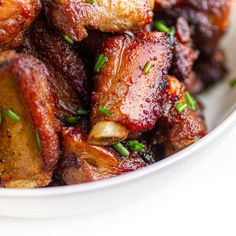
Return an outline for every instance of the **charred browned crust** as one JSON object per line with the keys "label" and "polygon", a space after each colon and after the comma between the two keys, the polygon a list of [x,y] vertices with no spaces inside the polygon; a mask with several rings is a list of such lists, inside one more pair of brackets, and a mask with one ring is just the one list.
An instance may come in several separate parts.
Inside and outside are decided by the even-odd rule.
{"label": "charred browned crust", "polygon": [[48,69],[51,75],[51,82],[55,88],[58,99],[58,108],[59,112],[58,115],[61,120],[63,117],[75,114],[80,107],[88,108],[90,101],[90,96],[91,84],[89,81],[87,74],[87,70],[77,51],[64,39],[62,35],[59,35],[49,28],[45,21],[38,21],[33,26],[28,34],[23,51],[32,54],[44,62]]}
{"label": "charred browned crust", "polygon": [[89,101],[90,91],[90,87],[87,76],[86,68],[77,51],[64,39],[62,35],[59,35],[52,31],[45,22],[39,21],[32,27],[30,37],[31,41],[41,58],[51,64],[55,71],[59,72],[63,77],[64,80],[72,87],[80,101],[81,101],[82,105],[88,105]]}
{"label": "charred browned crust", "polygon": [[226,31],[228,27],[229,23],[229,16],[231,5],[231,0],[225,0],[217,1],[217,5],[214,0],[202,0],[198,1],[190,0],[172,0],[174,1],[157,0],[157,12],[159,17],[166,20],[170,21],[171,19],[174,21],[180,16],[184,17],[190,25],[191,29],[191,33],[195,44],[197,48],[206,53],[211,53],[217,45],[219,41]]}

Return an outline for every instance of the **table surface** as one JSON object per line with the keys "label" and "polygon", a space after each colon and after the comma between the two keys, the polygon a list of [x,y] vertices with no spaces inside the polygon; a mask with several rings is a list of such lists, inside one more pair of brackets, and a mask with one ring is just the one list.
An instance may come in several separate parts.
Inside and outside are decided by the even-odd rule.
{"label": "table surface", "polygon": [[236,176],[236,126],[226,135],[219,145],[212,150],[208,157],[200,161],[195,166],[176,176],[170,181],[156,190],[149,196],[138,200],[127,206],[108,210],[91,215],[56,219],[16,219],[0,217],[0,229],[1,235],[16,235],[16,231],[20,235],[36,235],[50,234],[65,235],[69,233],[76,233],[76,235],[123,235],[172,235],[191,236],[195,235],[199,236],[206,235],[225,235],[227,236],[236,235],[236,188],[235,184]]}

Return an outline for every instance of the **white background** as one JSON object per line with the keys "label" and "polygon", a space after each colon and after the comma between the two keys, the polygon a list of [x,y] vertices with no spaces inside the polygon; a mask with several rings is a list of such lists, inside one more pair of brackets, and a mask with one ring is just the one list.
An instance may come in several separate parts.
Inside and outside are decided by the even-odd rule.
{"label": "white background", "polygon": [[84,235],[96,235],[101,236],[112,235],[160,235],[183,236],[222,235],[227,236],[236,235],[236,126],[225,137],[211,152],[208,157],[199,159],[195,166],[174,177],[154,191],[150,196],[146,196],[133,203],[128,206],[108,210],[90,215],[76,217],[44,220],[40,219],[35,220],[29,219],[16,219],[0,217],[0,235],[42,235],[68,235],[72,233],[79,236]]}

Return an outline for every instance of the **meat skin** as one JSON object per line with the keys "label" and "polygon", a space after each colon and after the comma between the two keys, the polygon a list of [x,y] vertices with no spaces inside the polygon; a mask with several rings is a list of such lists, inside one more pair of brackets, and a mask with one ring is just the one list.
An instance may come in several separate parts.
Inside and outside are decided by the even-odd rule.
{"label": "meat skin", "polygon": [[145,25],[150,23],[153,16],[152,9],[154,5],[154,0],[139,0],[138,2],[133,0],[130,1],[126,0],[96,0],[92,5],[85,0],[45,0],[45,6],[46,14],[49,20],[49,22],[62,32],[67,35],[75,41],[80,41],[87,37],[87,28],[96,29],[105,32],[114,32],[121,33],[127,30],[131,30],[136,31],[142,29]]}
{"label": "meat skin", "polygon": [[[165,34],[156,32],[152,33],[143,32],[138,34],[134,37],[125,36],[116,36],[111,38],[104,42],[98,55],[104,54],[108,59],[101,71],[94,77],[95,87],[92,100],[92,104],[91,125],[95,125],[98,121],[105,120],[117,122],[122,125],[128,130],[132,132],[141,132],[152,129],[160,115],[160,110],[161,90],[166,81],[166,76],[171,64],[173,46],[169,42],[169,36]],[[106,116],[99,111],[99,106],[102,106],[112,112],[112,116]],[[143,71],[148,61],[154,63],[147,74]]]}
{"label": "meat skin", "polygon": [[[59,158],[60,153],[58,132],[59,132],[59,125],[54,115],[56,112],[56,101],[54,92],[50,83],[50,76],[46,68],[42,62],[27,54],[17,54],[12,51],[7,51],[0,54],[1,93],[6,95],[0,100],[0,105],[4,119],[1,125],[0,147],[2,155],[1,156],[5,162],[5,169],[2,178],[4,186],[21,188],[46,186],[50,182],[52,173]],[[5,115],[5,111],[10,108],[17,111],[21,118],[19,122],[14,122]],[[41,148],[37,147],[36,129],[38,133]]]}

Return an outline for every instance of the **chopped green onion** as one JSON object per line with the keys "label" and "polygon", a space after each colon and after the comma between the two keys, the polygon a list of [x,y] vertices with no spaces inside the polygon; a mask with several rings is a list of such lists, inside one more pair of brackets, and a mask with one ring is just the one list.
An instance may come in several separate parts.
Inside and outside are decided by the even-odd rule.
{"label": "chopped green onion", "polygon": [[20,118],[15,112],[10,109],[9,108],[6,112],[6,115],[11,119],[14,121],[19,121],[20,119]]}
{"label": "chopped green onion", "polygon": [[0,107],[0,125],[2,122],[2,109]]}
{"label": "chopped green onion", "polygon": [[185,92],[185,98],[187,102],[187,103],[190,107],[192,110],[196,110],[198,107],[197,101],[188,93],[190,92]]}
{"label": "chopped green onion", "polygon": [[1,179],[2,174],[1,170],[0,173],[0,177]]}
{"label": "chopped green onion", "polygon": [[76,116],[71,116],[69,117],[65,117],[63,120],[64,123],[73,124],[77,124],[79,122],[80,118]]}
{"label": "chopped green onion", "polygon": [[129,156],[129,152],[121,143],[118,143],[111,145],[117,150],[115,151],[119,152],[122,156],[127,157]]}
{"label": "chopped green onion", "polygon": [[187,107],[188,106],[185,102],[181,102],[175,106],[175,109],[180,113],[184,111]]}
{"label": "chopped green onion", "polygon": [[107,116],[111,116],[112,114],[112,112],[104,107],[103,106],[99,106],[99,111],[105,115]]}
{"label": "chopped green onion", "polygon": [[145,145],[141,143],[137,140],[130,140],[126,142],[125,141],[125,146],[126,146],[132,150],[135,151],[140,152],[144,150],[145,146]]}
{"label": "chopped green onion", "polygon": [[105,55],[101,54],[98,59],[95,65],[95,69],[94,67],[95,72],[98,72],[96,73],[100,72],[102,68],[108,59]]}
{"label": "chopped green onion", "polygon": [[95,0],[88,0],[86,1],[90,4],[94,4]]}
{"label": "chopped green onion", "polygon": [[64,34],[63,36],[66,41],[72,45],[74,45],[74,41],[68,36]]}
{"label": "chopped green onion", "polygon": [[148,61],[145,66],[143,71],[144,71],[145,74],[148,74],[153,64],[151,61]]}
{"label": "chopped green onion", "polygon": [[36,128],[35,132],[37,145],[39,150],[41,151],[42,149],[41,143],[38,131]]}
{"label": "chopped green onion", "polygon": [[86,110],[82,108],[80,108],[77,112],[78,115],[83,116],[88,116],[89,115],[89,111]]}
{"label": "chopped green onion", "polygon": [[175,33],[175,28],[173,27],[170,28],[165,25],[167,24],[163,23],[165,22],[159,21],[158,20],[154,22],[154,26],[156,30],[162,32],[167,33],[173,35],[175,35],[176,31]]}
{"label": "chopped green onion", "polygon": [[236,87],[236,79],[234,79],[230,81],[230,85],[232,89],[233,88]]}

